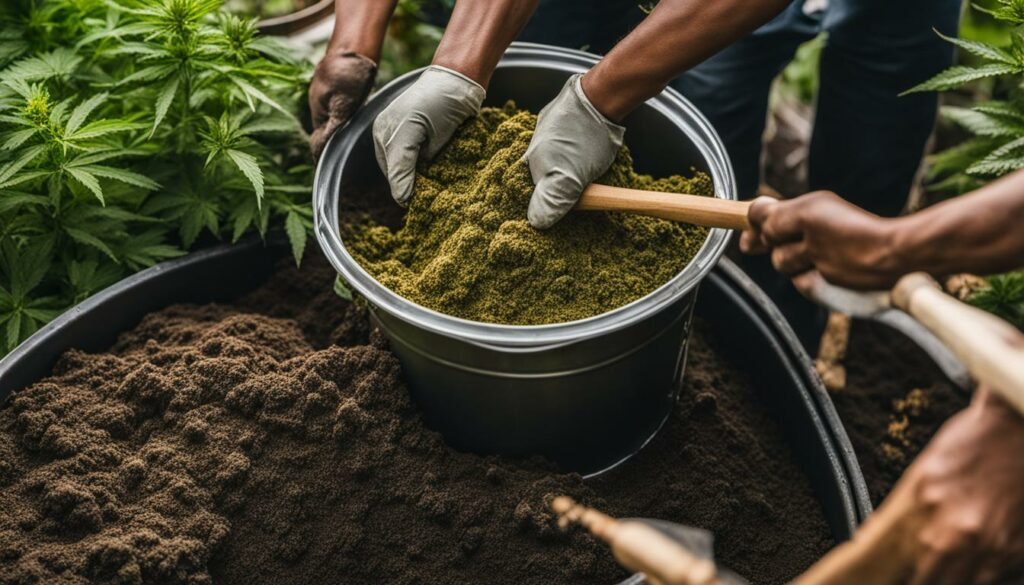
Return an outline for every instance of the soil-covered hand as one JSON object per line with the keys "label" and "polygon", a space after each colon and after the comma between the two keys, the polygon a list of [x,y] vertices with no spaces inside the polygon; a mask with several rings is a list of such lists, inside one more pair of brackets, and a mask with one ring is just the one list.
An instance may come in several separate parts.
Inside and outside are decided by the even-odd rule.
{"label": "soil-covered hand", "polygon": [[318,160],[324,146],[331,135],[348,121],[365,100],[374,82],[378,66],[371,59],[351,51],[327,52],[316,68],[309,89],[309,101],[314,131],[311,137],[311,147],[314,159]]}
{"label": "soil-covered hand", "polygon": [[926,518],[917,534],[919,553],[910,583],[914,585],[962,585],[998,583],[1011,576],[1017,577],[1024,566],[1024,425],[1024,419],[1003,400],[985,389],[979,389],[969,407],[952,418],[944,425],[908,471],[896,489],[914,489],[917,504]]}
{"label": "soil-covered hand", "polygon": [[776,269],[792,278],[797,288],[806,293],[813,282],[812,274],[815,270],[832,283],[858,289],[875,289],[891,287],[905,271],[894,242],[895,232],[893,221],[868,213],[830,192],[820,191],[789,200],[780,201],[767,197],[758,198],[751,207],[749,217],[752,229],[743,233],[740,242],[741,251],[751,254],[771,252],[772,262]]}

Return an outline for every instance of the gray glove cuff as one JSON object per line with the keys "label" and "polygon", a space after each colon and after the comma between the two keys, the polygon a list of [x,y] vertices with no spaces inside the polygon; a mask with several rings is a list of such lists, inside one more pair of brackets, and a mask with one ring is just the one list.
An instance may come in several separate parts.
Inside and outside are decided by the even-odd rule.
{"label": "gray glove cuff", "polygon": [[617,149],[622,145],[625,131],[625,127],[617,124],[608,119],[596,109],[584,93],[582,86],[582,80],[583,74],[576,74],[570,80],[570,82],[573,92],[583,107],[593,119],[603,125],[607,130],[609,135],[609,139],[614,143]]}
{"label": "gray glove cuff", "polygon": [[577,74],[569,79],[556,98],[540,112],[535,132],[525,155],[535,187],[528,209],[529,223],[539,229],[546,229],[563,217],[577,202],[585,187],[598,178],[611,166],[623,141],[625,128],[610,121],[597,110],[583,92],[581,81],[582,75]]}
{"label": "gray glove cuff", "polygon": [[478,113],[486,96],[486,90],[478,83],[467,76],[459,72],[443,66],[435,65],[430,65],[421,75],[420,80],[427,76],[444,75],[455,77],[458,81],[453,80],[447,83],[439,76],[437,83],[439,87],[450,87],[460,95],[465,97],[469,103],[475,104]]}

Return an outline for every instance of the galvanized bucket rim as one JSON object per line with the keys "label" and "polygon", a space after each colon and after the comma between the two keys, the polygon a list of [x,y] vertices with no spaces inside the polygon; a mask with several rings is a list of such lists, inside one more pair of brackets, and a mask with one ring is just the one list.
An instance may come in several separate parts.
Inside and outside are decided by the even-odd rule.
{"label": "galvanized bucket rim", "polygon": [[[731,234],[729,230],[713,228],[693,260],[678,274],[656,290],[629,304],[587,319],[549,325],[517,326],[472,321],[440,313],[404,298],[381,284],[356,262],[344,245],[339,229],[340,168],[356,144],[354,133],[368,132],[376,115],[421,73],[421,69],[396,78],[377,92],[346,126],[334,135],[326,146],[318,164],[313,187],[314,222],[317,239],[327,258],[345,280],[374,306],[433,333],[492,348],[530,350],[545,350],[610,333],[641,321],[665,308],[695,288],[715,265],[727,247]],[[734,174],[725,148],[710,122],[688,100],[669,87],[642,107],[652,107],[668,119],[697,147],[709,168],[715,187],[715,198],[737,200]],[[598,56],[581,51],[528,43],[512,43],[497,68],[532,66],[551,69],[571,74],[585,71],[598,61]]]}

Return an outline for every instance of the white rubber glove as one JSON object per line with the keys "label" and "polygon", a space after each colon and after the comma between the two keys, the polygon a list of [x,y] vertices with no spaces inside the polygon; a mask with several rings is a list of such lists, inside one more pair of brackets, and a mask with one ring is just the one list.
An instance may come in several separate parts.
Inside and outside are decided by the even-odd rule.
{"label": "white rubber glove", "polygon": [[525,155],[535,187],[528,209],[528,221],[536,229],[547,229],[567,214],[579,199],[585,187],[597,179],[611,166],[623,141],[625,128],[608,120],[593,106],[583,92],[581,85],[581,73],[570,78],[557,97],[541,111],[533,137]]}
{"label": "white rubber glove", "polygon": [[393,198],[404,207],[413,194],[416,166],[418,159],[431,160],[451,138],[456,130],[465,120],[478,114],[485,96],[484,88],[461,73],[439,66],[429,66],[413,84],[378,115],[373,125],[373,138],[377,162],[388,180]]}

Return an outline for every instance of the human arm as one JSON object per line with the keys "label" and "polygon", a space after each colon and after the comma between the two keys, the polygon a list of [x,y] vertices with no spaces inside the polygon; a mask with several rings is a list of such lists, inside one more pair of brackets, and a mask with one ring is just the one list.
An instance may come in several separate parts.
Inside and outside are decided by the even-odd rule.
{"label": "human arm", "polygon": [[659,93],[676,77],[771,20],[790,4],[790,0],[762,0],[756,3],[745,0],[661,0],[646,19],[621,41],[594,67],[582,79],[583,90],[597,109],[610,120],[619,121],[643,102]]}
{"label": "human arm", "polygon": [[536,187],[530,201],[528,220],[537,229],[546,229],[558,221],[575,205],[585,188],[607,170],[622,143],[624,128],[618,124],[629,112],[664,89],[671,80],[774,17],[789,4],[791,0],[763,0],[756,2],[737,0],[661,0],[648,17],[580,79],[572,78],[556,99],[542,111],[526,158]]}
{"label": "human arm", "polygon": [[747,253],[771,252],[773,265],[781,272],[792,277],[798,288],[807,289],[814,280],[809,276],[816,271],[835,284],[863,289],[890,288],[901,275],[915,271],[925,271],[937,277],[967,271],[986,274],[1010,270],[1024,266],[1024,177],[1024,171],[1019,171],[975,191],[900,218],[881,218],[856,207],[830,192],[818,192],[782,202],[764,198],[756,200],[750,211],[751,230],[741,234],[740,248]]}
{"label": "human arm", "polygon": [[317,159],[326,141],[335,131],[346,123],[365,100],[373,84],[389,19],[393,13],[398,0],[336,0],[335,5],[335,26],[324,56],[316,68],[309,89],[309,101],[314,131],[311,137],[311,149]]}
{"label": "human arm", "polygon": [[485,95],[485,88],[501,56],[534,11],[538,0],[489,0],[485,2],[463,0],[457,4],[431,65],[410,88],[392,102],[375,120],[373,130],[375,153],[378,163],[388,180],[394,200],[405,205],[413,195],[416,163],[421,159],[432,159],[449,140],[462,123],[479,112]]}

